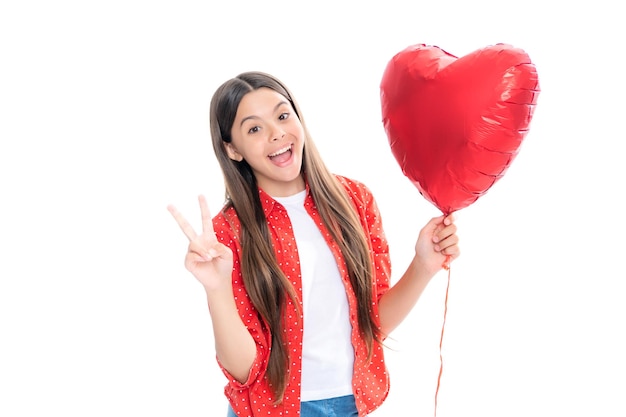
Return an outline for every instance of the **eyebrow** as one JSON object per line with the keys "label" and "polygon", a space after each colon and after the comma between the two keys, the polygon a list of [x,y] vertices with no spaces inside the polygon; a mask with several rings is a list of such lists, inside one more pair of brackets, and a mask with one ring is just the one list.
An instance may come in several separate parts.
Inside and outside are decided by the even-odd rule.
{"label": "eyebrow", "polygon": [[[259,117],[255,115],[250,115],[252,116],[248,116],[242,119],[240,123],[240,128],[247,120],[251,119],[255,119]],[[289,105],[289,103],[285,100],[281,100],[274,108],[273,110],[274,112],[283,105]]]}

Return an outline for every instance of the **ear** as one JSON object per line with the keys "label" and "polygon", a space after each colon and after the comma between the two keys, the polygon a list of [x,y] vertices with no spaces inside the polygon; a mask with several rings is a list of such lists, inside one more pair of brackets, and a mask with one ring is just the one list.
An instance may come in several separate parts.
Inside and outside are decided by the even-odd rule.
{"label": "ear", "polygon": [[225,142],[224,144],[226,152],[230,159],[231,159],[235,161],[240,162],[243,160],[243,156],[237,152],[235,148],[232,143],[229,143]]}

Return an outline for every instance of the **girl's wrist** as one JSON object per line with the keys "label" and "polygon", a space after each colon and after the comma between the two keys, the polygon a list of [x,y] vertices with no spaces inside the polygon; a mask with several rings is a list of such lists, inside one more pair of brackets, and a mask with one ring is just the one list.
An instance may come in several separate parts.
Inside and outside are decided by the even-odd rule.
{"label": "girl's wrist", "polygon": [[208,302],[218,301],[222,301],[226,299],[234,299],[232,285],[230,281],[227,283],[222,284],[207,286],[209,285],[203,285],[207,298]]}
{"label": "girl's wrist", "polygon": [[415,280],[422,280],[428,282],[433,278],[437,271],[431,271],[429,266],[427,262],[422,258],[419,255],[415,254],[410,266],[411,274]]}

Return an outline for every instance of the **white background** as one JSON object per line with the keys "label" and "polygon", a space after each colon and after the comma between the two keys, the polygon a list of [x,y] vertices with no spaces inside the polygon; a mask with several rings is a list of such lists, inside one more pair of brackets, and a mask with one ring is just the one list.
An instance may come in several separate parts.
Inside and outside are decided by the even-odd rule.
{"label": "white background", "polygon": [[[453,264],[437,416],[626,416],[625,343],[623,169],[625,73],[622,39],[626,39],[616,1],[573,1],[556,8],[550,2],[456,1],[313,2],[243,1],[65,1],[3,1],[0,18],[0,416],[224,416],[223,377],[215,362],[212,334],[202,288],[182,265],[187,242],[165,207],[172,202],[198,225],[197,193],[207,194],[213,213],[223,204],[223,185],[209,140],[208,105],[213,90],[224,80],[246,70],[265,70],[284,80],[299,100],[310,130],[332,171],[366,182],[378,198],[391,248],[396,280],[407,265],[419,228],[438,213],[402,175],[390,152],[380,118],[379,85],[384,68],[393,55],[413,43],[434,44],[458,56],[501,41],[525,49],[538,68],[542,91],[529,135],[505,177],[473,205],[458,213],[463,255]],[[433,416],[446,274],[436,276],[412,314],[395,333],[387,353],[393,388],[387,401],[373,416]]]}

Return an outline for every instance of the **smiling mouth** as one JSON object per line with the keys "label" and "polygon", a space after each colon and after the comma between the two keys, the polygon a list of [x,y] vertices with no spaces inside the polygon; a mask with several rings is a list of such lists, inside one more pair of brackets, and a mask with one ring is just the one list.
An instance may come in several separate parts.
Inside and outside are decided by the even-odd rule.
{"label": "smiling mouth", "polygon": [[275,163],[282,163],[288,161],[292,154],[292,145],[289,145],[275,152],[268,155],[269,158]]}

